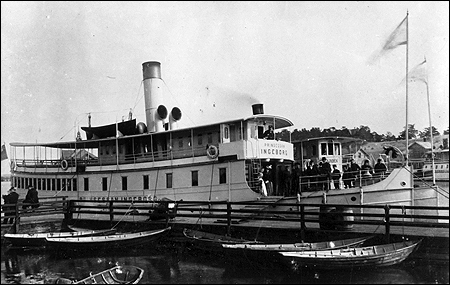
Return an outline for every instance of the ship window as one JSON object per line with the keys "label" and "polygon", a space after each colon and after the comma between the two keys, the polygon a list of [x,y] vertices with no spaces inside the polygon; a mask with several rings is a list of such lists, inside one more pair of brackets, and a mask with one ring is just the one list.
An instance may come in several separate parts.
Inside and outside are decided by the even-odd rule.
{"label": "ship window", "polygon": [[226,125],[224,128],[224,139],[229,139],[229,129]]}
{"label": "ship window", "polygon": [[183,139],[184,138],[180,137],[178,139],[178,144],[179,148],[183,148]]}
{"label": "ship window", "polygon": [[66,179],[61,179],[62,181],[62,189],[63,191],[67,191],[68,190],[66,186]]}
{"label": "ship window", "polygon": [[37,181],[37,185],[36,189],[38,190],[42,190],[41,185],[41,179],[38,179]]}
{"label": "ship window", "polygon": [[128,177],[124,176],[122,178],[122,190],[128,190],[127,187],[127,178]]}
{"label": "ship window", "polygon": [[37,178],[33,178],[33,185],[36,189],[37,187]]}
{"label": "ship window", "polygon": [[56,179],[52,179],[52,190],[56,190]]}
{"label": "ship window", "polygon": [[198,170],[194,171],[191,172],[192,182],[192,186],[198,186]]}
{"label": "ship window", "polygon": [[73,184],[73,191],[77,191],[77,179],[75,178],[72,180]]}
{"label": "ship window", "polygon": [[68,191],[72,191],[72,179],[67,179],[67,189]]}
{"label": "ship window", "polygon": [[327,155],[327,144],[325,143],[321,143],[321,155]]}
{"label": "ship window", "polygon": [[46,178],[42,179],[42,190],[47,190],[46,179],[44,179]]}
{"label": "ship window", "polygon": [[334,152],[333,143],[328,143],[328,155],[334,155],[334,153],[333,150]]}
{"label": "ship window", "polygon": [[84,178],[84,191],[89,191],[89,178]]}
{"label": "ship window", "polygon": [[172,188],[172,181],[173,177],[172,173],[167,173],[166,176],[166,188]]}
{"label": "ship window", "polygon": [[103,191],[107,191],[107,185],[108,187],[107,182],[107,177],[103,177],[102,180],[102,189]]}
{"label": "ship window", "polygon": [[143,175],[143,189],[149,189],[149,175]]}
{"label": "ship window", "polygon": [[198,137],[198,145],[202,145],[202,134],[199,134]]}
{"label": "ship window", "polygon": [[49,177],[47,180],[47,190],[52,190],[51,187],[51,180]]}
{"label": "ship window", "polygon": [[227,183],[226,178],[226,168],[219,168],[219,183],[221,184],[223,184]]}
{"label": "ship window", "polygon": [[207,136],[208,144],[211,144],[213,142],[212,133],[208,133]]}
{"label": "ship window", "polygon": [[340,147],[339,143],[335,143],[334,145],[334,149],[335,155],[340,155]]}
{"label": "ship window", "polygon": [[21,183],[20,188],[25,188],[24,183],[24,178],[22,178],[24,177],[20,178],[20,185]]}
{"label": "ship window", "polygon": [[55,190],[60,191],[61,189],[61,179],[56,179],[57,189]]}

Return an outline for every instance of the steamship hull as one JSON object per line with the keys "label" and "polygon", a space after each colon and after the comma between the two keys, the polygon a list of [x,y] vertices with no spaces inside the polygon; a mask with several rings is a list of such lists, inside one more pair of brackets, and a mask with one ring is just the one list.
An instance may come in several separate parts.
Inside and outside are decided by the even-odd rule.
{"label": "steamship hull", "polygon": [[149,201],[169,200],[210,201],[253,201],[262,196],[257,177],[262,167],[270,165],[276,170],[281,167],[291,167],[293,163],[293,145],[289,142],[263,139],[263,133],[271,126],[278,130],[292,126],[292,121],[281,116],[264,114],[263,104],[252,104],[253,115],[221,122],[186,128],[178,128],[178,122],[181,118],[181,110],[174,106],[169,112],[164,104],[164,86],[161,76],[160,62],[144,62],[143,67],[143,79],[146,121],[137,123],[130,115],[129,120],[102,126],[91,126],[90,114],[88,126],[80,128],[85,131],[85,139],[79,134],[73,141],[42,143],[11,143],[11,184],[16,187],[20,197],[25,197],[27,187],[31,185],[38,189],[40,197],[53,197],[62,196],[74,199],[97,201],[122,200]]}

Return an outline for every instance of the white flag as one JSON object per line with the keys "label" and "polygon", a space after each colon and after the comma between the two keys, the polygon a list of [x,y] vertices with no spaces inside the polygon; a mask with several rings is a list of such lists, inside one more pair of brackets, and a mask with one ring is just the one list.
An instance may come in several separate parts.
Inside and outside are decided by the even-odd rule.
{"label": "white flag", "polygon": [[[424,59],[424,61],[416,66],[408,72],[407,76],[409,82],[414,82],[421,81],[425,83],[426,85],[428,82],[428,77],[425,62],[426,64],[426,59]],[[406,79],[406,75],[405,77],[400,84],[401,84],[405,83]]]}

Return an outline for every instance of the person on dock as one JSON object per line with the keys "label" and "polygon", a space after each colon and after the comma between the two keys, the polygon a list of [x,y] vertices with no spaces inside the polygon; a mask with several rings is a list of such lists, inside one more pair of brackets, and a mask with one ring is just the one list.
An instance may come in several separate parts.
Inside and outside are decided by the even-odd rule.
{"label": "person on dock", "polygon": [[[8,212],[4,215],[11,216],[15,216],[16,214],[16,205],[18,201],[19,195],[16,191],[15,187],[11,187],[8,191],[8,195],[3,195],[2,197],[4,200],[4,204],[14,204],[14,206],[6,206],[5,205],[4,210]],[[9,217],[11,218],[4,218],[3,223],[4,224],[8,224],[9,220],[9,224],[13,224],[15,218],[13,217]]]}
{"label": "person on dock", "polygon": [[336,164],[333,164],[333,170],[331,174],[332,180],[333,180],[334,188],[334,189],[339,190],[340,188],[340,183],[341,173],[339,169],[338,169]]}
{"label": "person on dock", "polygon": [[24,200],[23,203],[28,203],[33,205],[23,205],[22,208],[25,209],[26,209],[31,206],[32,209],[40,207],[39,206],[39,200],[38,193],[34,186],[30,186],[32,185],[28,186],[28,191]]}

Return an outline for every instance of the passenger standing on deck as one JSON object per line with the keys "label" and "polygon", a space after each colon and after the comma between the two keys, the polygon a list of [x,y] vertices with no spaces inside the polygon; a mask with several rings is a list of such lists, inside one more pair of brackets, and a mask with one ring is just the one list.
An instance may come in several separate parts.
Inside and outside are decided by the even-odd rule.
{"label": "passenger standing on deck", "polygon": [[263,179],[266,186],[267,195],[269,196],[273,195],[272,175],[272,167],[273,166],[269,165],[265,167],[263,173]]}
{"label": "passenger standing on deck", "polygon": [[363,164],[361,168],[362,176],[366,178],[369,177],[371,177],[373,173],[373,169],[371,165],[370,166],[370,161],[366,159]]}
{"label": "passenger standing on deck", "polygon": [[[24,200],[23,203],[27,203],[34,204],[30,207],[32,208],[36,208],[39,207],[39,202],[38,193],[36,189],[32,185],[28,186],[28,191]],[[31,206],[30,205],[25,205],[21,207],[24,209],[25,209],[29,207]]]}
{"label": "passenger standing on deck", "polygon": [[334,186],[334,189],[338,190],[339,188],[340,190],[340,183],[341,173],[339,169],[338,170],[337,165],[333,164],[332,178]]}
{"label": "passenger standing on deck", "polygon": [[263,178],[263,174],[261,171],[258,175],[258,183],[261,189],[261,194],[266,197],[267,195],[268,197],[267,188],[266,190],[266,185]]}
{"label": "passenger standing on deck", "polygon": [[317,164],[311,158],[310,163],[310,175],[309,173],[310,181],[310,187],[308,188],[313,188],[311,189],[316,190],[319,188],[319,169]]}
{"label": "passenger standing on deck", "polygon": [[352,179],[353,179],[348,166],[347,165],[343,165],[343,171],[342,178],[344,185],[344,187],[345,189],[353,187],[352,186]]}
{"label": "passenger standing on deck", "polygon": [[387,171],[387,167],[386,166],[381,158],[379,158],[378,157],[377,162],[374,167],[375,176],[380,177],[384,177],[385,172]]}
{"label": "passenger standing on deck", "polygon": [[326,157],[322,157],[321,174],[323,181],[323,188],[324,190],[328,190],[330,189],[331,177],[331,173],[332,171],[330,163],[327,161]]}
{"label": "passenger standing on deck", "polygon": [[[3,195],[2,197],[4,200],[4,204],[14,204],[14,206],[8,206],[4,207],[4,211],[8,211],[8,212],[4,214],[9,216],[15,216],[16,214],[16,205],[18,201],[19,196],[20,195],[16,193],[16,191],[15,187],[11,187],[8,191],[8,195]],[[3,224],[7,224],[9,219],[9,224],[13,224],[14,220],[14,217],[9,217],[11,218],[4,218],[3,223]]]}
{"label": "passenger standing on deck", "polygon": [[350,167],[351,183],[351,187],[355,187],[356,177],[360,175],[360,170],[361,170],[360,166],[356,163],[354,159],[351,159],[350,162]]}
{"label": "passenger standing on deck", "polygon": [[295,163],[294,168],[292,175],[292,186],[293,194],[296,195],[300,193],[301,193],[302,190],[300,186],[300,179],[302,175],[302,170],[299,163]]}

